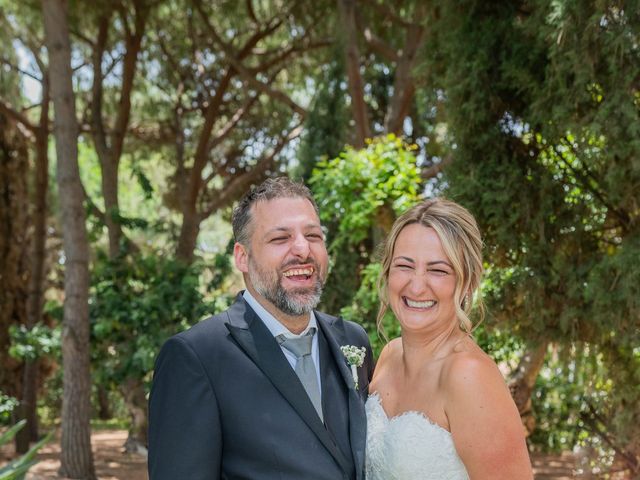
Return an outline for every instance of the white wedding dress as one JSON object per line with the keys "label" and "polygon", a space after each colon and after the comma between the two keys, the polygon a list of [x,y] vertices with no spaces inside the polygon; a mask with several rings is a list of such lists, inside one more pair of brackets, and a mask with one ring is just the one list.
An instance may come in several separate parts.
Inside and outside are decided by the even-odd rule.
{"label": "white wedding dress", "polygon": [[366,480],[468,480],[469,476],[456,451],[450,432],[435,424],[422,413],[414,411],[406,412],[392,418],[388,418],[383,408],[378,393],[370,395],[366,404],[367,423],[366,470]]}

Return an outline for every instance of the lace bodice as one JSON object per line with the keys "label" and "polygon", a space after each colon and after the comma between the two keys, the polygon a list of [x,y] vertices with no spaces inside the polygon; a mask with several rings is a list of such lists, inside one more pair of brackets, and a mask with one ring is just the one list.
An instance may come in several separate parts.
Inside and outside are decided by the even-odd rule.
{"label": "lace bodice", "polygon": [[367,423],[366,471],[366,480],[469,480],[468,474],[455,449],[450,432],[435,424],[422,413],[414,411],[406,412],[392,418],[388,418],[383,408],[378,394],[372,394],[366,403]]}

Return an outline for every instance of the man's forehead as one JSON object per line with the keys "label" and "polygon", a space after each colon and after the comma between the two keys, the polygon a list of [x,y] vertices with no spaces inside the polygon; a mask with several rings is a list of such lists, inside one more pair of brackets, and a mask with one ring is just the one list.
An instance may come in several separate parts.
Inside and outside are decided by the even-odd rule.
{"label": "man's forehead", "polygon": [[[299,226],[299,221],[303,220],[305,227],[320,227],[320,221],[313,205],[307,198],[301,197],[282,197],[268,200],[261,200],[253,204],[251,208],[251,220],[255,227],[258,223],[264,228],[269,230],[274,229],[288,229],[294,226]],[[285,212],[279,211],[274,213],[274,204],[280,201],[287,201],[300,202],[300,205],[286,210]],[[307,217],[308,221],[304,221],[304,217]]]}
{"label": "man's forehead", "polygon": [[276,203],[298,203],[294,210],[290,210],[286,213],[296,214],[294,213],[301,213],[306,210],[312,211],[317,218],[317,214],[315,208],[309,199],[302,197],[277,197],[279,198],[267,199],[262,199],[255,202],[251,207],[251,211],[254,215],[259,210],[260,215],[262,216],[269,213],[269,211],[276,207]]}

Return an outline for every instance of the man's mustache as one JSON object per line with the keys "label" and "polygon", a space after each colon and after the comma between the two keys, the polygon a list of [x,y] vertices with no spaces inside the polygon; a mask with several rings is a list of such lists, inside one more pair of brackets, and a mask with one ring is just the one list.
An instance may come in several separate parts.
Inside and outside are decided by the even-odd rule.
{"label": "man's mustache", "polygon": [[301,261],[299,260],[291,260],[283,264],[282,264],[281,268],[284,269],[293,266],[311,265],[313,266],[315,271],[319,271],[319,268],[317,263],[312,257],[308,257],[307,259]]}

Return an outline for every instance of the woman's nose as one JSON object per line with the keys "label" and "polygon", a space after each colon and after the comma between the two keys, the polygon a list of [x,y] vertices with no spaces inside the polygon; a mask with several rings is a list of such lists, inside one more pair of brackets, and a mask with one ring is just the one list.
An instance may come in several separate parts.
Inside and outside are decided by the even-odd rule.
{"label": "woman's nose", "polygon": [[428,289],[427,280],[427,275],[423,272],[417,271],[410,277],[409,292],[417,296],[423,293]]}

